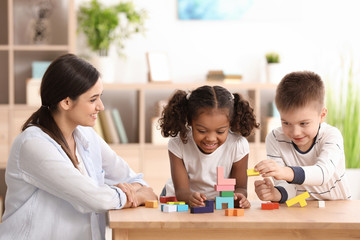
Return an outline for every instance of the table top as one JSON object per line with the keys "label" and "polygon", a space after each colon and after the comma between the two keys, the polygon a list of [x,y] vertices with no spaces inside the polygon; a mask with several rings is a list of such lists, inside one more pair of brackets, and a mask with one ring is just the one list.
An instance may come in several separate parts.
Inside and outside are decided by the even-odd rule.
{"label": "table top", "polygon": [[191,214],[190,212],[173,212],[169,213],[161,212],[161,208],[148,208],[142,207],[117,210],[109,210],[108,215],[110,228],[123,229],[181,229],[185,228],[222,229],[271,229],[275,228],[280,229],[360,229],[360,200],[345,200],[341,201],[325,201],[326,205],[325,208],[318,208],[318,201],[307,201],[307,206],[301,208],[299,204],[289,207],[285,204],[280,204],[279,209],[269,210],[261,210],[261,201],[251,201],[252,207],[245,210],[244,216],[225,216],[225,209],[214,210],[214,213]]}

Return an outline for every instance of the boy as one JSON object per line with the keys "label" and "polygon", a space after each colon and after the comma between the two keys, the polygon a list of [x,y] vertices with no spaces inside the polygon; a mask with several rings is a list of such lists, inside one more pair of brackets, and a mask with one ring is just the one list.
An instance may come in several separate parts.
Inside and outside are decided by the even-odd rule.
{"label": "boy", "polygon": [[[345,157],[343,149],[343,139],[340,131],[324,122],[327,112],[324,103],[324,85],[320,77],[312,72],[305,71],[301,72],[294,72],[286,75],[279,84],[276,91],[275,102],[281,118],[282,126],[269,133],[266,138],[266,149],[268,159],[260,162],[254,167],[265,179],[255,181],[255,191],[261,201],[273,201],[282,203],[306,191],[310,194],[311,199],[331,200],[350,199],[351,195],[345,175]],[[275,188],[270,179],[265,177],[273,177]]]}

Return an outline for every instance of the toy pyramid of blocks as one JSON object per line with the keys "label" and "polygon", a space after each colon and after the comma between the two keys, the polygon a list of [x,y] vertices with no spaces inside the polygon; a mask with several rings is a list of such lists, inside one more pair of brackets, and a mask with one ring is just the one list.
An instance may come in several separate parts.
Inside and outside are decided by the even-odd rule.
{"label": "toy pyramid of blocks", "polygon": [[223,208],[223,204],[227,204],[227,208],[229,209],[234,208],[234,193],[235,189],[236,179],[224,179],[224,168],[222,167],[217,167],[217,185],[215,185],[215,190],[220,192],[220,197],[216,197],[216,209],[221,209]]}

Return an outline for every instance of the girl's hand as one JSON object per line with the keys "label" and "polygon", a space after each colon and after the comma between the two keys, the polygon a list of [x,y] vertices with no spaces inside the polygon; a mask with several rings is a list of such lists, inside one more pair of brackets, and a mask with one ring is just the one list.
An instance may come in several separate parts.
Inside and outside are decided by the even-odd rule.
{"label": "girl's hand", "polygon": [[250,208],[251,205],[247,198],[241,193],[234,193],[234,200],[238,200],[239,204],[239,207],[242,208]]}
{"label": "girl's hand", "polygon": [[197,192],[194,192],[190,195],[189,202],[190,207],[204,207],[205,205],[204,201],[207,199],[205,194]]}
{"label": "girl's hand", "polygon": [[255,187],[255,191],[260,200],[265,201],[280,201],[281,197],[281,195],[279,191],[275,188],[272,182],[269,178],[265,178],[262,180],[256,180],[254,183]]}
{"label": "girl's hand", "polygon": [[138,205],[138,203],[136,193],[137,189],[131,184],[127,183],[120,183],[116,185],[115,186],[119,188],[125,193],[127,197],[127,201],[126,206],[129,207],[137,207]]}
{"label": "girl's hand", "polygon": [[275,161],[271,159],[267,159],[260,162],[256,165],[255,164],[254,170],[259,172],[262,176],[263,177],[273,177],[278,180],[285,180],[290,182],[294,179],[294,174],[292,169],[288,167],[282,167],[278,165]]}

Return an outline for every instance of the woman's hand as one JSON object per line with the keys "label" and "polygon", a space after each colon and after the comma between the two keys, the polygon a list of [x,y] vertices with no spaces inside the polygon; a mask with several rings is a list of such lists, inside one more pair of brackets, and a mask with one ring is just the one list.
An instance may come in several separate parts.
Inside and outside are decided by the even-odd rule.
{"label": "woman's hand", "polygon": [[115,186],[119,188],[126,194],[127,198],[127,202],[125,205],[125,206],[130,207],[136,207],[139,205],[138,200],[136,195],[137,191],[136,187],[132,184],[126,183],[120,183],[116,185]]}

